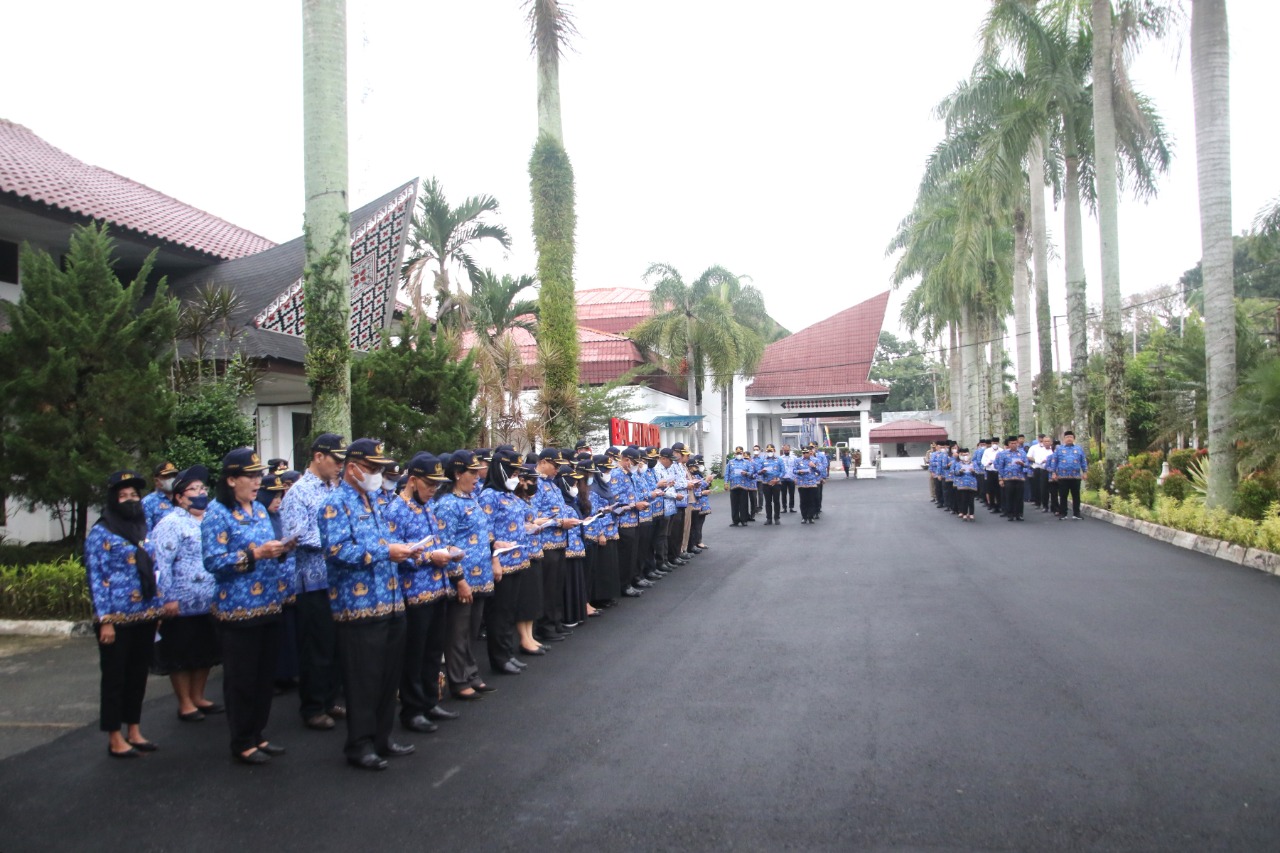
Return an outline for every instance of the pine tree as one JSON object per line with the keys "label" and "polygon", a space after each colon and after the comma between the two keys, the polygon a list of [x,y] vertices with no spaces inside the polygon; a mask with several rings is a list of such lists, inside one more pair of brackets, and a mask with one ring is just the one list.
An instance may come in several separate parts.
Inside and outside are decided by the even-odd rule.
{"label": "pine tree", "polygon": [[113,243],[104,224],[76,228],[61,269],[48,253],[23,245],[21,259],[22,294],[18,303],[7,308],[10,331],[0,336],[0,396],[7,410],[0,478],[6,491],[28,508],[72,508],[72,536],[84,539],[89,506],[102,499],[105,477],[114,470],[138,465],[156,455],[173,426],[174,397],[167,382],[166,363],[178,322],[178,307],[161,277],[149,303],[142,307],[156,252],[148,257],[134,280],[125,287],[114,273]]}
{"label": "pine tree", "polygon": [[405,328],[401,337],[364,356],[352,369],[352,411],[353,437],[380,437],[390,454],[404,461],[422,449],[438,453],[471,446],[481,423],[473,408],[478,386],[470,355],[461,361],[455,361],[455,349],[447,335],[433,337],[418,330],[427,328],[425,321],[421,326]]}

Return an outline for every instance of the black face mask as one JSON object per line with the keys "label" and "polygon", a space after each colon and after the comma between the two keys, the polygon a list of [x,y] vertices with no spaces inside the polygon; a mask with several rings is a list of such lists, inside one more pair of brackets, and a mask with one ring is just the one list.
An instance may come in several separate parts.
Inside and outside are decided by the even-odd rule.
{"label": "black face mask", "polygon": [[117,508],[120,515],[127,520],[135,521],[146,517],[140,500],[127,500],[118,503]]}

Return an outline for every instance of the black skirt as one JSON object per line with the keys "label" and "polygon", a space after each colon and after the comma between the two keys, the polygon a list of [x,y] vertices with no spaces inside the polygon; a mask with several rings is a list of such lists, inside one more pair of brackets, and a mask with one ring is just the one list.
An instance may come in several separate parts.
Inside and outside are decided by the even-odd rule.
{"label": "black skirt", "polygon": [[542,567],[540,559],[534,559],[528,568],[524,569],[521,573],[524,577],[520,584],[516,607],[516,622],[531,622],[541,618],[543,614]]}
{"label": "black skirt", "polygon": [[213,617],[208,614],[163,619],[159,632],[161,640],[157,643],[154,672],[165,675],[172,673],[211,668],[221,662],[219,644]]}
{"label": "black skirt", "polygon": [[589,600],[593,602],[605,602],[619,598],[621,591],[617,561],[617,542],[608,540],[603,546],[588,541],[586,563]]}
{"label": "black skirt", "polygon": [[586,564],[586,558],[574,558],[566,559],[566,577],[564,597],[565,614],[564,619],[565,623],[580,623],[587,618],[586,606],[590,596],[590,587],[587,575]]}

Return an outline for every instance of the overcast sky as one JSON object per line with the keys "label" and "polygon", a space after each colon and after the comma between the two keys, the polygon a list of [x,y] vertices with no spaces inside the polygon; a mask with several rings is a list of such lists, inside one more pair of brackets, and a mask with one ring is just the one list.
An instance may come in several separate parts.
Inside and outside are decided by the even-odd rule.
{"label": "overcast sky", "polygon": [[[638,286],[649,262],[670,262],[690,281],[712,263],[752,277],[773,316],[793,332],[889,287],[893,262],[883,251],[914,196],[925,158],[943,132],[930,111],[971,69],[985,0],[917,0],[911,4],[822,0],[793,4],[747,0],[612,1],[580,0],[573,5],[581,35],[560,68],[565,139],[576,173],[578,222],[577,287]],[[282,243],[302,233],[301,2],[284,0],[65,2],[11,4],[5,13],[6,45],[0,53],[0,113],[82,160],[118,172]],[[454,203],[471,194],[494,194],[515,241],[511,253],[487,252],[481,262],[500,272],[534,272],[527,162],[536,133],[535,73],[519,0],[348,0],[352,207],[359,206],[412,177],[438,176]],[[1154,99],[1174,138],[1176,159],[1154,203],[1125,202],[1120,215],[1122,287],[1127,294],[1175,281],[1200,255],[1188,25],[1180,41],[1149,46],[1132,71],[1135,84]],[[1280,188],[1275,152],[1274,64],[1280,5],[1269,0],[1231,0],[1234,226],[1238,233]],[[1090,303],[1101,302],[1096,223],[1085,225]],[[1065,311],[1061,258],[1050,261],[1054,315]],[[1060,245],[1061,213],[1050,208],[1052,240]],[[895,329],[900,293],[892,300],[886,328]]]}

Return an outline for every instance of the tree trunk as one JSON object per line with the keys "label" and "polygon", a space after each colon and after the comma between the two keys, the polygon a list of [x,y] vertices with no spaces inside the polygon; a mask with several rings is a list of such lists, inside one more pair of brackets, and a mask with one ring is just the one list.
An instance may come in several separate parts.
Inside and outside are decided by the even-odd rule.
{"label": "tree trunk", "polygon": [[1193,0],[1191,27],[1191,59],[1195,118],[1205,316],[1206,383],[1208,392],[1208,447],[1212,462],[1206,503],[1209,507],[1229,506],[1234,493],[1236,476],[1231,409],[1236,390],[1236,331],[1231,204],[1231,179],[1229,102],[1229,38],[1225,0]]}
{"label": "tree trunk", "polygon": [[1018,430],[1022,433],[1034,435],[1034,404],[1031,359],[1032,346],[1031,335],[1030,299],[1027,260],[1028,242],[1026,212],[1020,208],[1014,211],[1014,237],[1013,297],[1015,318],[1015,348],[1017,363]]}
{"label": "tree trunk", "polygon": [[538,126],[539,135],[547,134],[564,146],[561,118],[560,97],[558,81],[558,51],[540,51],[537,72],[537,92]]}
{"label": "tree trunk", "polygon": [[[695,418],[697,414],[697,384],[694,369],[694,355],[692,347],[686,347],[686,367],[688,402],[688,413],[691,419]],[[689,448],[692,453],[697,453],[697,432],[696,423],[689,428],[690,437]]]}
{"label": "tree trunk", "polygon": [[350,252],[346,86],[346,31],[345,0],[303,0],[303,64],[306,262],[304,273],[304,299],[306,319],[306,370],[312,393],[312,428],[315,433],[332,432],[342,436],[350,436],[350,366],[349,321]]}
{"label": "tree trunk", "polygon": [[1088,397],[1087,290],[1084,266],[1082,235],[1079,162],[1074,145],[1073,134],[1068,133],[1064,198],[1064,244],[1066,267],[1067,313],[1071,366],[1073,427],[1083,435],[1088,433]]}
{"label": "tree trunk", "polygon": [[978,353],[981,334],[970,308],[966,305],[962,311],[961,338],[961,364],[964,392],[964,425],[960,432],[960,440],[963,445],[971,447],[975,444],[978,436],[981,388]]}
{"label": "tree trunk", "polygon": [[961,358],[958,324],[953,322],[949,326],[949,379],[951,403],[953,437],[962,433],[964,426],[964,412],[966,405],[964,398],[962,356]]}
{"label": "tree trunk", "polygon": [[1005,330],[1003,321],[992,317],[990,335],[992,349],[988,391],[990,402],[990,421],[993,435],[1003,436],[1007,429],[1005,407],[1005,397],[1006,393],[1004,377],[1005,365],[1005,353],[1004,342]]}
{"label": "tree trunk", "polygon": [[1038,134],[1034,139],[1030,154],[1029,171],[1030,205],[1035,304],[1035,322],[1037,333],[1039,368],[1040,431],[1052,433],[1054,427],[1049,423],[1055,389],[1052,343],[1051,310],[1049,299],[1045,194],[1043,140]]}
{"label": "tree trunk", "polygon": [[1121,301],[1118,222],[1118,183],[1116,133],[1113,99],[1114,61],[1112,8],[1110,0],[1091,0],[1093,31],[1093,106],[1097,200],[1101,253],[1106,399],[1104,436],[1108,482],[1117,466],[1127,461],[1128,449],[1126,416],[1127,406],[1125,382],[1125,349],[1121,321]]}

